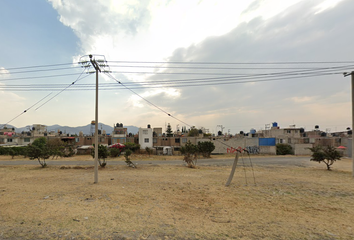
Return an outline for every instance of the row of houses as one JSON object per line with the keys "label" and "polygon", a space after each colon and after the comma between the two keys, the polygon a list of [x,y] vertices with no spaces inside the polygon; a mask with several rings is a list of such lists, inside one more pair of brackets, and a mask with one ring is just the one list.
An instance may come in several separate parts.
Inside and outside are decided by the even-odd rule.
{"label": "row of houses", "polygon": [[[171,153],[178,153],[181,147],[189,141],[194,144],[205,141],[210,141],[214,143],[215,147],[214,154],[234,153],[236,151],[245,151],[256,154],[276,154],[276,144],[282,143],[291,145],[296,155],[306,155],[310,154],[309,148],[315,146],[331,146],[335,147],[344,146],[347,150],[343,154],[350,156],[351,150],[351,131],[335,133],[326,133],[319,130],[318,128],[311,131],[306,131],[302,128],[297,128],[293,126],[286,128],[280,128],[275,122],[271,128],[257,132],[253,128],[247,135],[242,132],[233,136],[225,135],[211,136],[200,131],[197,136],[188,136],[188,133],[175,132],[171,137],[167,137],[161,127],[153,128],[149,125],[145,128],[140,128],[137,135],[128,134],[127,129],[123,125],[117,123],[114,127],[113,132],[108,134],[104,131],[98,133],[98,144],[109,145],[119,143],[124,144],[129,142],[132,143],[140,144],[141,149],[145,149],[146,147],[155,149],[157,154],[162,154],[164,148],[169,148]],[[77,135],[62,134],[61,132],[47,132],[45,125],[35,124],[30,132],[16,133],[14,129],[0,129],[0,146],[24,146],[31,143],[38,137],[59,138],[64,142],[83,148],[94,145],[95,137],[91,135],[85,135],[81,132]]]}

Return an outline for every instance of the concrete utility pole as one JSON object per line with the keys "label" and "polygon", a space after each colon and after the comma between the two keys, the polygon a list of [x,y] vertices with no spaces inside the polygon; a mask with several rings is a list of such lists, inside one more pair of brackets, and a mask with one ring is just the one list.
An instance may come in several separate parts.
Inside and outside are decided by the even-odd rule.
{"label": "concrete utility pole", "polygon": [[354,71],[350,72],[352,73],[344,73],[344,77],[351,75],[351,86],[352,108],[352,141],[352,151],[351,155],[352,159],[352,175],[354,178],[354,140],[353,136],[354,126]]}
{"label": "concrete utility pole", "polygon": [[95,151],[94,170],[94,183],[98,183],[98,71],[101,72],[101,70],[95,59],[92,59],[92,55],[89,55],[91,64],[95,68],[96,72],[96,90],[95,109]]}
{"label": "concrete utility pole", "polygon": [[[89,56],[88,54],[89,60],[88,62],[87,57],[87,55],[86,55],[80,58],[80,62],[85,69],[89,70],[92,64],[93,68],[94,67],[96,75],[96,89],[95,110],[95,150],[94,171],[94,183],[98,183],[98,72],[110,73],[110,71],[108,70],[104,70],[105,69],[109,69],[109,65],[108,67],[107,62],[103,55],[95,55],[97,58],[97,56],[101,59],[96,60],[91,53]],[[90,74],[95,72],[90,72],[88,70],[89,75]],[[81,61],[82,58],[84,58],[85,59]],[[101,70],[102,67],[103,70]]]}

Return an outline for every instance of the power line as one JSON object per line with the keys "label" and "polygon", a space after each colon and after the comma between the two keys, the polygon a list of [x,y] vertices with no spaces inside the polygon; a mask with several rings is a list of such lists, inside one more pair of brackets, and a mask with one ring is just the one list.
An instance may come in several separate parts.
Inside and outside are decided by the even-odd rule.
{"label": "power line", "polygon": [[[247,83],[255,83],[275,81],[283,81],[291,79],[302,79],[310,77],[326,76],[330,75],[341,74],[343,73],[323,73],[319,74],[308,74],[304,76],[300,75],[290,76],[289,77],[277,76],[272,77],[264,76],[253,77],[252,79],[248,78],[236,78],[226,79],[222,78],[220,79],[216,78],[200,80],[186,80],[166,81],[144,82],[137,82],[127,83],[124,85],[133,89],[164,88],[169,87],[167,88],[175,87],[177,88],[194,87],[210,86],[221,85],[240,84]],[[2,86],[2,90],[7,91],[58,91],[58,89],[62,89],[65,86],[62,84],[34,84],[30,85],[8,85]],[[70,91],[81,91],[94,90],[94,84],[76,84]],[[108,83],[100,83],[100,90],[118,90],[120,89],[116,84]]]}
{"label": "power line", "polygon": [[0,74],[12,74],[10,75],[14,74],[29,73],[43,72],[46,71],[56,71],[61,70],[74,69],[74,70],[78,68],[82,68],[80,66],[78,67],[74,67],[58,68],[43,69],[37,70],[30,70],[14,72],[9,72],[9,71],[2,73],[0,71]]}
{"label": "power line", "polygon": [[12,70],[23,69],[38,68],[48,67],[61,66],[68,65],[79,64],[77,63],[60,63],[62,64],[58,64],[44,65],[29,66],[21,67],[14,67],[10,68],[0,69],[0,71]]}
{"label": "power line", "polygon": [[50,95],[53,93],[50,93],[43,98],[28,108],[26,109],[21,113],[6,123],[1,126],[1,128],[8,124],[19,117],[23,114],[25,113],[33,107],[38,104]]}
{"label": "power line", "polygon": [[191,127],[192,126],[188,124],[181,120],[176,118],[176,117],[173,116],[169,113],[156,105],[140,95],[131,89],[127,87],[121,82],[115,78],[110,74],[108,73],[104,73],[112,79],[116,81],[116,82],[124,87],[142,99],[152,106],[158,109],[166,114],[171,117],[182,123],[186,124],[186,125]]}
{"label": "power line", "polygon": [[69,76],[78,75],[82,75],[79,73],[72,73],[70,74],[63,74],[53,75],[39,76],[23,77],[18,78],[14,78],[0,79],[0,82],[10,81],[17,80],[23,80],[34,79],[47,78],[60,77]]}
{"label": "power line", "polygon": [[76,80],[70,84],[65,88],[63,89],[58,93],[51,98],[35,109],[35,111],[42,107],[43,106],[57,96],[66,90],[73,85],[78,81],[90,75],[87,75],[84,77],[80,79],[81,75],[84,73],[85,69],[84,69],[80,75],[77,79],[78,80]]}

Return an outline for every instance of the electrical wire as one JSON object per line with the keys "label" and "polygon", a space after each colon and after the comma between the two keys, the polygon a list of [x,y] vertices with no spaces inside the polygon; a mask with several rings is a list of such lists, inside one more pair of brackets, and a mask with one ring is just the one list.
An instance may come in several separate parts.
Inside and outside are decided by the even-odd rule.
{"label": "electrical wire", "polygon": [[12,74],[10,75],[14,74],[29,73],[41,72],[48,71],[54,71],[63,70],[74,69],[74,70],[78,68],[81,68],[81,66],[77,67],[73,67],[59,68],[42,69],[38,70],[30,70],[14,72],[9,72],[9,71],[2,73],[0,71],[0,74]]}
{"label": "electrical wire", "polygon": [[2,129],[5,125],[6,125],[13,121],[25,113],[33,107],[38,104],[50,95],[53,93],[50,93],[43,98],[28,108],[26,109],[21,113],[15,117],[13,118],[9,121],[1,126]]}
{"label": "electrical wire", "polygon": [[[214,78],[211,80],[207,80],[209,79],[199,81],[179,80],[173,82],[169,81],[147,82],[138,82],[126,83],[125,86],[134,89],[162,88],[174,88],[197,87],[205,86],[226,85],[232,84],[255,83],[259,82],[280,81],[284,81],[286,80],[312,77],[325,76],[337,74],[343,74],[341,73],[324,73],[320,74],[314,74],[303,76],[294,76],[288,77],[276,76],[272,78],[265,76],[254,77],[254,79],[247,80],[239,80],[239,78],[233,79],[220,79]],[[6,85],[1,87],[2,90],[7,91],[57,91],[63,87],[63,84],[34,84],[30,85]],[[78,84],[69,90],[74,91],[80,91],[95,90],[95,84]],[[113,85],[110,83],[100,83],[100,90],[119,90],[125,87],[120,88],[119,86]]]}
{"label": "electrical wire", "polygon": [[80,80],[90,75],[87,75],[84,77],[80,79],[81,75],[87,70],[85,68],[83,71],[77,79],[66,87],[66,88],[63,89],[51,98],[35,109],[35,111],[36,111],[40,108],[46,104],[54,98],[66,90]]}
{"label": "electrical wire", "polygon": [[131,89],[126,86],[120,81],[118,80],[109,73],[105,73],[107,76],[114,80],[119,84],[133,93],[145,101],[150,105],[158,109],[166,114],[170,117],[173,118],[178,121],[185,124],[190,127],[192,126],[179,119],[175,117],[166,111],[156,105],[140,95]]}

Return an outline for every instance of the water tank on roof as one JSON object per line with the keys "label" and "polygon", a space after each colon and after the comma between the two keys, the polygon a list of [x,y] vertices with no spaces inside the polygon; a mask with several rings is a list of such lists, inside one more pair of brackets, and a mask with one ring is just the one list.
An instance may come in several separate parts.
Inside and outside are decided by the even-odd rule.
{"label": "water tank on roof", "polygon": [[151,125],[149,124],[148,123],[147,128],[151,128]]}
{"label": "water tank on roof", "polygon": [[327,133],[326,132],[322,132],[321,135],[322,137],[326,137]]}
{"label": "water tank on roof", "polygon": [[123,127],[123,123],[120,123],[120,127]]}
{"label": "water tank on roof", "polygon": [[256,130],[252,128],[250,131],[250,134],[255,134],[256,132]]}
{"label": "water tank on roof", "polygon": [[319,126],[317,125],[315,125],[315,129],[318,130],[319,128]]}
{"label": "water tank on roof", "polygon": [[241,133],[239,134],[244,135],[244,132],[242,131],[239,132]]}
{"label": "water tank on roof", "polygon": [[273,122],[272,125],[272,127],[278,127],[278,123],[277,122]]}
{"label": "water tank on roof", "polygon": [[305,129],[304,131],[304,128],[300,128],[300,133],[304,133]]}

